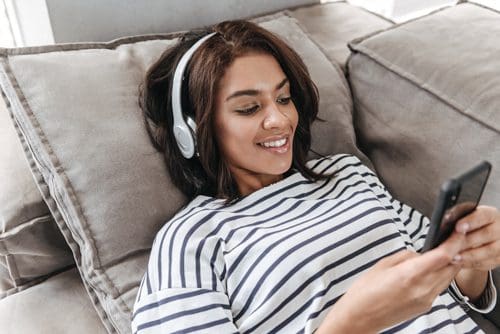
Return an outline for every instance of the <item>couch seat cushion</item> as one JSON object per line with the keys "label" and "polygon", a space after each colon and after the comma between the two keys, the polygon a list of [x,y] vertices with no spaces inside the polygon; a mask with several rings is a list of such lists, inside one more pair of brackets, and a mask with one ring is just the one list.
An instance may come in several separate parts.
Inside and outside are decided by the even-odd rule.
{"label": "couch seat cushion", "polygon": [[3,333],[37,334],[41,333],[62,334],[70,333],[75,334],[105,334],[106,331],[95,310],[82,283],[76,267],[51,277],[40,284],[32,287],[0,301],[0,327]]}
{"label": "couch seat cushion", "polygon": [[0,98],[0,241],[0,298],[13,294],[35,283],[39,280],[56,271],[74,264],[73,256],[44,201],[31,172],[15,127],[3,99]]}

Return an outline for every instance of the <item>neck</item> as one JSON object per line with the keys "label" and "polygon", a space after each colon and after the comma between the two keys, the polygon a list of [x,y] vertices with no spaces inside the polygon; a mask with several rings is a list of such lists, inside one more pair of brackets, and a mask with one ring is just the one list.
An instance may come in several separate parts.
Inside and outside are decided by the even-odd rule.
{"label": "neck", "polygon": [[239,176],[235,175],[236,182],[241,196],[246,196],[256,191],[279,181],[283,179],[283,175],[248,175],[237,177]]}

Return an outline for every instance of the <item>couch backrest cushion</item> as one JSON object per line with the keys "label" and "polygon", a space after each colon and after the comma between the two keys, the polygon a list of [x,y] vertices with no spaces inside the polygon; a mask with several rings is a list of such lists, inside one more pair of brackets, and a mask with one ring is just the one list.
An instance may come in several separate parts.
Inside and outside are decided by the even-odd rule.
{"label": "couch backrest cushion", "polygon": [[336,63],[340,63],[343,69],[350,53],[348,46],[348,42],[352,40],[392,26],[394,23],[378,15],[372,13],[363,8],[352,5],[343,1],[337,2],[325,3],[320,6],[306,6],[290,10],[290,15],[296,18],[314,41],[320,46],[329,59]]}
{"label": "couch backrest cushion", "polygon": [[4,100],[0,98],[0,244],[0,298],[18,292],[51,274],[74,263],[73,257],[46,204],[45,204],[25,158],[22,146]]}
{"label": "couch backrest cushion", "polygon": [[320,0],[284,0],[262,1],[232,0],[221,0],[211,3],[201,0],[168,1],[162,0],[148,0],[147,2],[134,0],[105,1],[97,0],[74,1],[46,0],[47,8],[55,43],[68,43],[84,41],[107,41],[124,36],[189,30],[201,26],[214,24],[220,21],[262,15],[297,6],[319,4]]}
{"label": "couch backrest cushion", "polygon": [[[161,155],[155,152],[148,140],[137,103],[138,87],[147,69],[162,52],[175,43],[177,34],[158,36],[148,36],[124,39],[105,44],[73,44],[0,51],[1,57],[0,84],[12,106],[13,114],[26,141],[25,149],[32,162],[31,166],[35,175],[42,176],[47,185],[43,195],[49,205],[60,214],[57,219],[74,254],[80,274],[108,331],[129,332],[131,310],[139,283],[145,270],[152,241],[160,227],[185,203],[185,198],[173,187],[165,170]],[[347,152],[357,154],[361,159],[368,160],[356,149],[352,119],[352,103],[347,83],[339,67],[331,63],[299,27],[293,19],[282,14],[258,19],[259,24],[283,37],[303,58],[320,90],[321,98],[319,116],[326,121],[313,125],[313,149],[324,154]]]}
{"label": "couch backrest cushion", "polygon": [[458,174],[484,159],[493,163],[493,169],[483,197],[483,203],[498,206],[500,202],[500,66],[500,13],[468,3],[464,3],[353,42],[350,46],[354,52],[348,63],[349,78],[355,103],[355,124],[360,145],[374,163],[376,170],[395,196],[425,213],[430,214],[441,183],[450,177]]}

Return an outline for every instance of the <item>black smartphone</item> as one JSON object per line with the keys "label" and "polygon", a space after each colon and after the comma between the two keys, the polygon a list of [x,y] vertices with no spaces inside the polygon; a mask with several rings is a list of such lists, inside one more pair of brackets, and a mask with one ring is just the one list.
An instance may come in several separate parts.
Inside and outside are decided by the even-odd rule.
{"label": "black smartphone", "polygon": [[488,179],[491,169],[491,164],[486,161],[482,161],[481,163],[456,178],[451,178],[442,185],[437,202],[431,217],[429,230],[422,251],[423,252],[427,251],[436,247],[450,236],[453,231],[458,220],[469,214],[476,209]]}

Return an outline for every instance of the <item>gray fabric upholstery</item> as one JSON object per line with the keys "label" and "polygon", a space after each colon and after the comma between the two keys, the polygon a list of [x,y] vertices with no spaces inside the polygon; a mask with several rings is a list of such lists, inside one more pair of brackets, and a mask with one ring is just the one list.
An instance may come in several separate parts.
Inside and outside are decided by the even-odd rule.
{"label": "gray fabric upholstery", "polygon": [[69,333],[76,334],[105,334],[106,330],[98,317],[83,285],[77,270],[73,268],[50,278],[42,283],[3,300],[0,304],[0,328],[2,333],[37,334],[65,334]]}
{"label": "gray fabric upholstery", "polygon": [[[171,184],[165,172],[161,155],[154,151],[147,138],[137,103],[138,85],[149,65],[167,48],[175,42],[176,34],[159,37],[148,37],[122,40],[107,44],[77,44],[2,51],[0,83],[12,105],[12,111],[27,142],[26,151],[31,162],[32,171],[37,177],[41,174],[46,184],[38,183],[51,211],[59,213],[56,219],[72,250],[81,276],[100,316],[108,331],[124,333],[129,332],[131,310],[139,283],[144,272],[152,241],[158,230],[184,203],[184,198]],[[356,148],[352,121],[352,104],[348,86],[340,68],[332,64],[299,27],[293,18],[281,15],[258,19],[261,25],[281,35],[304,59],[323,97],[319,116],[325,121],[314,126],[313,147],[315,151],[325,154],[348,151],[368,160]]]}
{"label": "gray fabric upholstery", "polygon": [[[491,56],[500,52],[500,45],[497,41],[500,30],[499,14],[470,4],[463,4],[388,30],[351,44],[354,53],[348,64],[351,85],[356,107],[355,122],[361,146],[373,162],[379,174],[397,197],[429,216],[440,185],[447,178],[458,174],[482,159],[488,160],[495,166],[500,166],[500,114],[497,109],[500,102],[500,78],[499,74],[500,58]],[[500,168],[494,166],[481,203],[498,206],[500,202]]]}
{"label": "gray fabric upholstery", "polygon": [[361,37],[379,30],[386,29],[394,24],[381,17],[375,15],[359,7],[353,6],[345,2],[336,2],[334,3],[329,3],[319,6],[308,6],[299,8],[294,10],[290,10],[290,15],[298,19],[304,29],[310,36],[322,49],[329,59],[340,64],[344,67],[347,59],[350,54],[347,44],[353,39]]}
{"label": "gray fabric upholstery", "polygon": [[319,0],[254,0],[250,1],[242,0],[219,0],[215,2],[208,2],[201,0],[168,1],[160,0],[148,0],[146,5],[143,1],[129,0],[109,0],[105,1],[97,0],[76,1],[56,0],[46,0],[47,7],[55,42],[60,43],[99,41],[108,41],[119,37],[155,33],[164,33],[194,29],[213,24],[225,20],[251,17],[270,13],[300,5],[319,3]]}
{"label": "gray fabric upholstery", "polygon": [[[31,149],[48,148],[48,159],[36,163],[26,142],[24,149],[36,175],[37,184],[70,245],[80,267],[89,271],[80,273],[75,269],[53,277],[39,284],[0,301],[0,330],[10,333],[93,333],[116,332],[113,323],[125,327],[122,310],[129,308],[136,291],[137,279],[143,272],[153,233],[149,236],[142,234],[143,230],[152,231],[160,227],[184,200],[172,189],[157,156],[152,150],[137,124],[140,120],[131,101],[135,101],[135,87],[148,63],[167,46],[173,35],[142,42],[137,39],[127,39],[108,44],[81,44],[8,51],[0,51],[3,60],[18,55],[18,73],[27,82],[36,75],[39,86],[21,90],[20,99],[29,101],[25,124],[35,124],[34,138],[50,138],[50,142],[33,141]],[[387,145],[393,138],[401,147],[407,143],[405,132],[414,133],[417,126],[424,129],[431,121],[414,117],[415,128],[399,128],[390,122],[405,124],[406,107],[384,113],[374,108],[373,103],[382,108],[387,93],[389,102],[403,80],[397,76],[393,86],[380,89],[376,82],[386,80],[389,70],[365,56],[360,63],[355,92],[358,114],[366,111],[366,124],[358,134],[363,138],[368,153],[373,154],[379,144],[389,149],[398,145]],[[348,149],[356,151],[350,121],[351,102],[344,100],[350,96],[342,77],[338,78],[338,66],[330,67],[306,38],[291,31],[281,31],[294,41],[293,46],[312,57],[306,60],[321,91],[322,117],[339,124],[335,130],[321,124],[313,141],[316,149],[337,150],[345,144]],[[348,51],[344,42],[388,25],[386,21],[343,3],[313,6],[290,11],[332,61],[344,62]],[[391,176],[401,177],[392,159],[399,159],[405,174],[417,177],[416,184],[422,187],[411,192],[404,182],[401,192],[425,199],[433,190],[420,183],[429,171],[422,162],[423,174],[410,163],[419,161],[419,155],[403,155],[391,151],[377,161],[378,169],[385,162],[392,170],[383,173],[392,190],[398,188]],[[66,88],[64,82],[52,87],[42,73],[52,70],[55,76],[76,78]],[[110,24],[97,39],[102,40],[128,34]],[[445,165],[446,156],[437,154],[429,157],[434,165],[436,160],[446,177],[452,172]],[[473,125],[475,121],[469,118],[463,121],[465,133],[483,133],[484,128]],[[494,148],[496,143],[483,136],[466,145],[489,146]],[[73,92],[66,107],[53,98],[68,90]],[[87,86],[95,85],[90,96],[88,91],[76,92],[78,78]],[[488,334],[499,332],[481,317],[476,317]],[[71,232],[64,220],[82,218],[85,224],[73,226]],[[420,139],[429,141],[442,133],[428,131]],[[440,99],[422,106],[429,108],[439,105],[435,112],[441,112]],[[150,179],[145,180],[137,176],[143,169],[151,171]],[[117,86],[115,77],[107,78],[114,71],[124,72]],[[48,175],[59,176],[48,180],[50,188],[42,178],[39,168]],[[490,316],[500,326],[498,306]],[[0,82],[16,81],[14,76],[8,78],[0,71]],[[120,237],[123,243],[138,242],[128,249],[120,244]],[[111,322],[104,310],[116,311]],[[382,129],[382,134],[375,136],[372,127]],[[416,96],[410,95],[410,102],[426,94],[422,92]],[[143,22],[132,28],[141,30],[147,22]],[[88,283],[95,284],[101,291],[95,292]],[[60,110],[56,117],[53,109],[66,108],[66,112]],[[41,229],[38,233],[53,235],[50,231]],[[341,136],[332,141],[330,132]],[[0,261],[0,277],[5,270]],[[99,27],[88,28],[99,34]],[[84,23],[76,21],[75,25],[81,28]],[[418,192],[423,188],[428,190],[424,195]],[[383,71],[376,71],[376,65],[381,66]],[[68,187],[75,191],[64,194]],[[99,316],[93,311],[94,307],[99,309]],[[366,95],[366,99],[359,97],[360,92]],[[495,281],[500,282],[498,270]],[[79,99],[84,103],[70,103]],[[103,103],[96,106],[94,99]],[[279,21],[273,27],[280,29]],[[86,278],[84,286],[80,275]],[[103,292],[112,292],[103,298]],[[24,110],[19,103],[15,108]],[[0,151],[0,164],[4,161]],[[24,69],[26,62],[32,64]]]}
{"label": "gray fabric upholstery", "polygon": [[48,208],[44,202],[31,173],[20,142],[4,101],[0,99],[0,197],[0,298],[7,296],[22,290],[49,274],[74,263],[71,252],[53,219]]}

